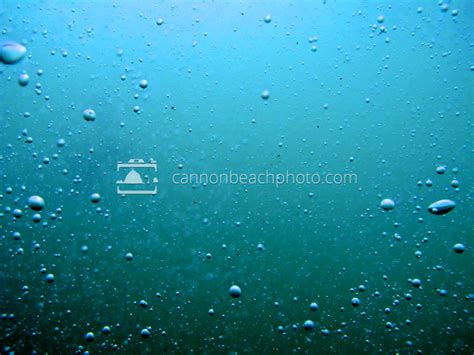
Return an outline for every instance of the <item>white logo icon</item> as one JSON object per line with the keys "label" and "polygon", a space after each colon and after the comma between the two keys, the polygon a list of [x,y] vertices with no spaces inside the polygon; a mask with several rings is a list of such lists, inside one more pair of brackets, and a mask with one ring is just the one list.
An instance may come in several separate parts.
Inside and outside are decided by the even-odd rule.
{"label": "white logo icon", "polygon": [[157,186],[158,180],[155,176],[150,183],[149,176],[144,174],[145,178],[144,180],[141,175],[137,170],[145,174],[149,171],[156,173],[157,171],[157,162],[151,159],[149,163],[145,163],[143,159],[130,159],[127,163],[117,162],[117,172],[121,171],[121,169],[131,169],[126,176],[124,180],[120,180],[116,181],[117,187],[117,194],[124,195],[153,195],[157,194]]}

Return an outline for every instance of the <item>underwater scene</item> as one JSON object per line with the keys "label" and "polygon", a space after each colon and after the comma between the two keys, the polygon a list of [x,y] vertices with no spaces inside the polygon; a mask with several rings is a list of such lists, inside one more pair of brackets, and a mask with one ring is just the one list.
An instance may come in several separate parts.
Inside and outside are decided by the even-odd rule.
{"label": "underwater scene", "polygon": [[264,1],[0,0],[0,354],[377,354],[474,354],[474,196],[474,0],[282,0]]}

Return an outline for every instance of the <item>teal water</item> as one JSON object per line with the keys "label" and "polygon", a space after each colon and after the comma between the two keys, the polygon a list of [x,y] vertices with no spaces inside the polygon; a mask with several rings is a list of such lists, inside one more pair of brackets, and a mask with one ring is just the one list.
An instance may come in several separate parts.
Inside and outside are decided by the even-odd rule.
{"label": "teal water", "polygon": [[[15,64],[0,63],[0,180],[0,349],[2,353],[186,353],[383,353],[473,353],[473,329],[473,149],[474,3],[468,0],[439,3],[435,1],[310,1],[238,2],[67,1],[21,2],[5,0],[0,1],[0,42],[14,41],[28,49],[24,58]],[[344,184],[322,183],[251,184],[174,183],[185,174],[230,174],[282,173],[357,176]],[[158,187],[157,195],[118,195],[116,182],[127,175],[116,166],[131,159],[156,160],[157,168],[141,175],[147,187]],[[457,207],[442,216],[428,212],[428,206],[441,199],[453,200]],[[38,211],[27,204],[33,194],[44,198],[44,208]],[[381,208],[381,200],[388,198],[396,202],[392,211]],[[87,108],[95,111],[95,119],[87,121],[82,114]],[[229,290],[234,285],[241,287],[240,297],[232,297]],[[90,201],[93,193],[101,194],[98,203]]]}

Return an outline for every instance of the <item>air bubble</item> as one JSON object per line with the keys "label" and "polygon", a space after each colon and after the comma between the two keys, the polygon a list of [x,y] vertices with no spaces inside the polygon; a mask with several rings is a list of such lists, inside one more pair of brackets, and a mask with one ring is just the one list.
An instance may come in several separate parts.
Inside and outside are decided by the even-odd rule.
{"label": "air bubble", "polygon": [[96,118],[96,114],[94,110],[90,109],[85,109],[83,112],[83,117],[86,121],[91,122],[95,120]]}
{"label": "air bubble", "polygon": [[313,330],[315,327],[315,323],[311,320],[306,320],[303,325],[303,328],[308,331],[311,330]]}
{"label": "air bubble", "polygon": [[141,330],[140,334],[142,338],[149,338],[151,335],[150,331],[146,328],[145,328]]}
{"label": "air bubble", "polygon": [[454,245],[453,249],[456,253],[460,254],[464,253],[465,249],[465,248],[464,244],[458,243]]}
{"label": "air bubble", "polygon": [[21,73],[18,80],[19,85],[24,87],[28,85],[29,81],[29,75],[25,73]]}
{"label": "air bubble", "polygon": [[90,342],[94,341],[95,337],[94,333],[92,332],[88,332],[85,336],[86,341]]}
{"label": "air bubble", "polygon": [[456,207],[456,203],[453,201],[448,199],[444,199],[435,202],[428,206],[428,211],[433,214],[438,215],[442,215],[447,213],[454,209]]}
{"label": "air bubble", "polygon": [[388,198],[381,201],[380,205],[382,209],[387,211],[389,210],[393,210],[395,206],[395,202],[391,199]]}
{"label": "air bubble", "polygon": [[43,198],[37,195],[33,195],[28,198],[28,204],[31,209],[35,211],[40,211],[44,208],[45,204],[45,202]]}
{"label": "air bubble", "polygon": [[11,41],[6,41],[1,43],[0,44],[0,61],[6,64],[15,64],[22,60],[25,55],[27,51],[25,47],[17,42]]}
{"label": "air bubble", "polygon": [[241,296],[241,288],[239,286],[235,285],[234,285],[230,287],[229,292],[232,297],[237,298]]}
{"label": "air bubble", "polygon": [[90,195],[90,198],[91,202],[96,203],[98,203],[99,202],[101,198],[100,194],[96,193],[94,193]]}

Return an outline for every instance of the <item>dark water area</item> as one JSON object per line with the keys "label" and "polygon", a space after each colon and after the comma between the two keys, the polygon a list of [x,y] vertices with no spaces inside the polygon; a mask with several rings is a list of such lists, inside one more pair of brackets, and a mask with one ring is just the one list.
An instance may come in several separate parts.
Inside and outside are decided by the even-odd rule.
{"label": "dark water area", "polygon": [[76,354],[115,353],[137,354],[342,353],[473,354],[474,348],[473,215],[474,5],[472,1],[227,1],[0,1],[0,352],[7,354]]}

